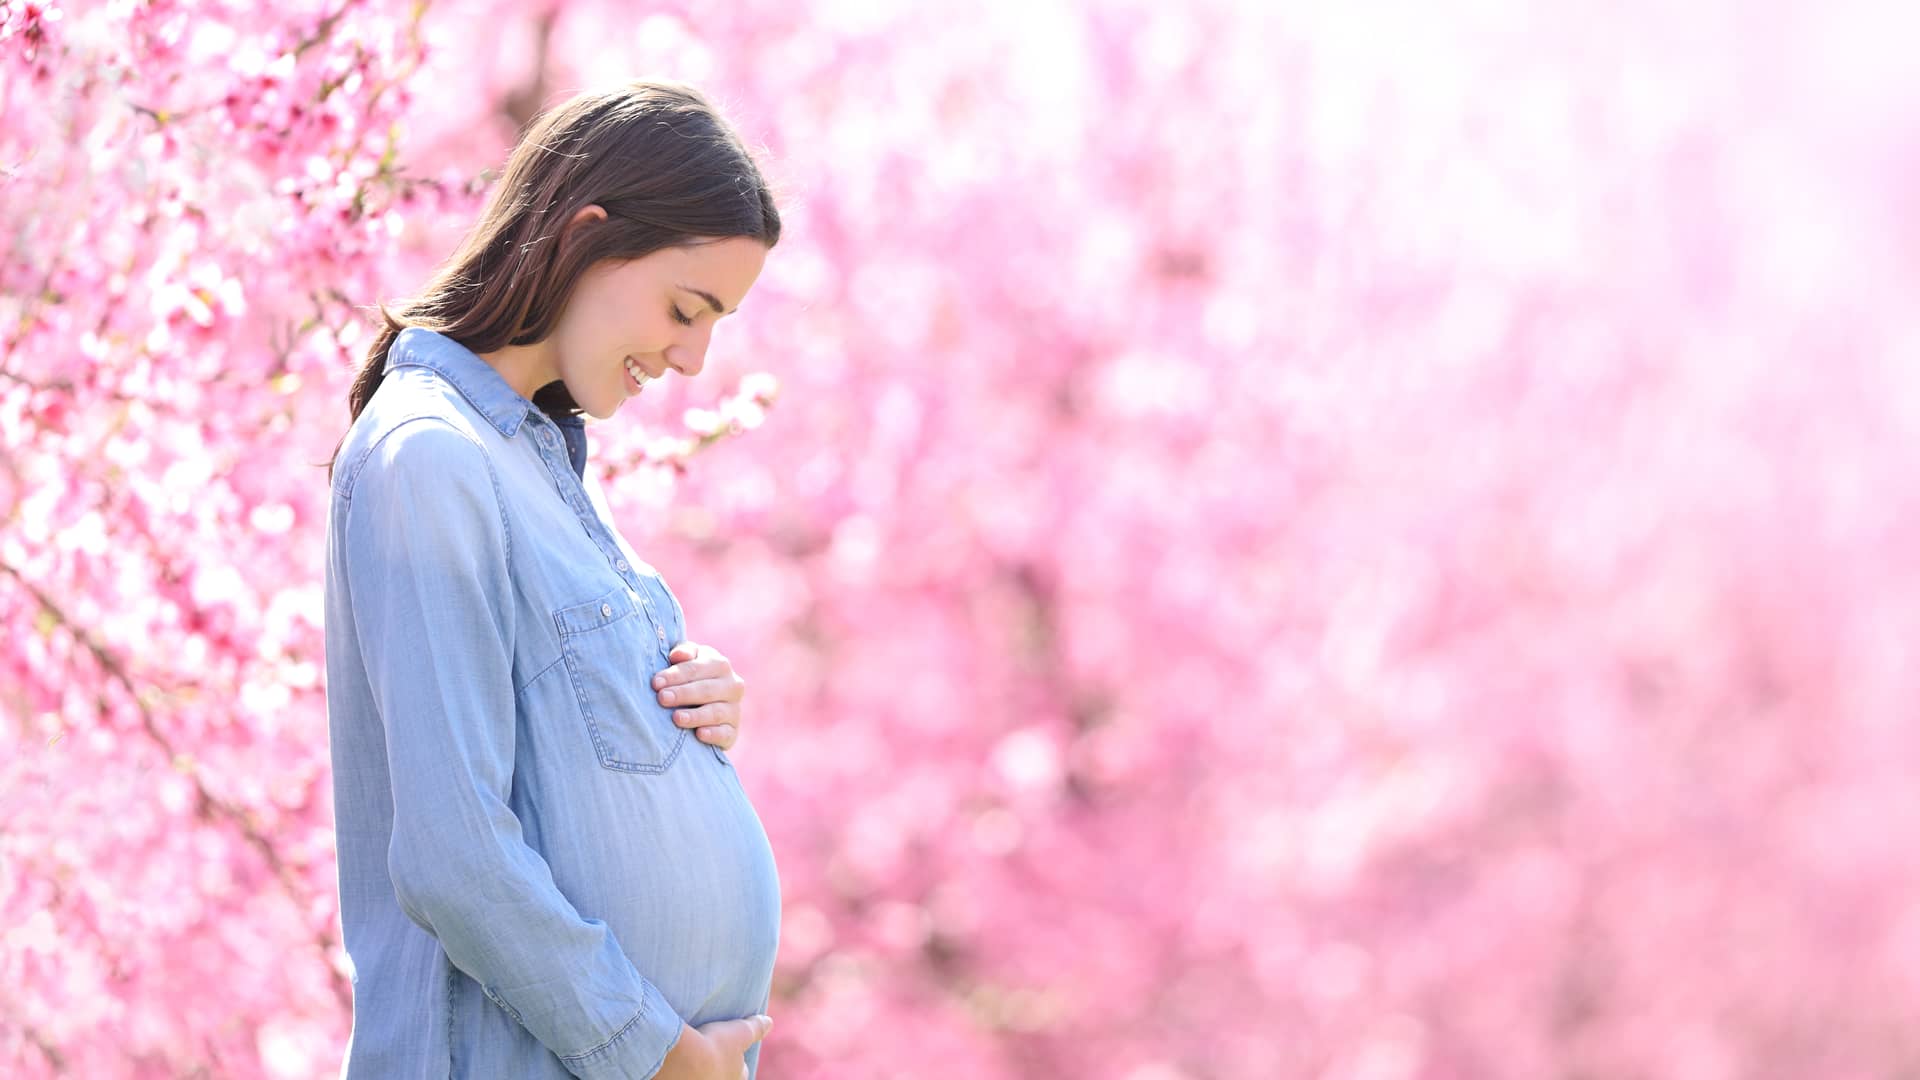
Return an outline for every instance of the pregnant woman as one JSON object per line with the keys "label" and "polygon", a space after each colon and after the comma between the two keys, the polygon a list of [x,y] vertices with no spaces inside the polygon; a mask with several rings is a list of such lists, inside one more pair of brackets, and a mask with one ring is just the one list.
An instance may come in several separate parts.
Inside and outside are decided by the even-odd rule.
{"label": "pregnant woman", "polygon": [[655,378],[698,375],[715,321],[737,310],[778,238],[781,221],[758,169],[706,96],[680,83],[642,82],[570,99],[534,121],[515,148],[476,228],[417,298],[389,312],[350,395],[352,423],[331,461],[325,594],[326,671],[342,929],[353,972],[353,1024],[342,1075],[353,1080],[564,1077],[732,1080],[756,1075],[779,929],[779,882],[766,835],[726,752],[738,735],[743,682],[720,652],[687,641],[683,610],[669,585],[622,538],[585,466],[584,414],[604,420]]}

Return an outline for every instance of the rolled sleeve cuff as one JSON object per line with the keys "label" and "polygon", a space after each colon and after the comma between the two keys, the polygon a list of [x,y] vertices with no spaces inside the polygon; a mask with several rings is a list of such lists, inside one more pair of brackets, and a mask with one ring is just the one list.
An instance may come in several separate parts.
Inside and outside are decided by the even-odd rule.
{"label": "rolled sleeve cuff", "polygon": [[562,1064],[572,1073],[583,1080],[642,1080],[656,1076],[669,1052],[682,1033],[683,1020],[650,982],[644,982],[642,1008],[632,1019],[598,1047],[577,1054],[560,1057]]}

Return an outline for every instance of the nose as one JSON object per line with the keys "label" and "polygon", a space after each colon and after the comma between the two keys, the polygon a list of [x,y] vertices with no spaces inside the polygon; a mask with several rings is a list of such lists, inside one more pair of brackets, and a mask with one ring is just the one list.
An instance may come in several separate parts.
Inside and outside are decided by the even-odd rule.
{"label": "nose", "polygon": [[703,330],[682,343],[666,354],[666,363],[685,377],[696,376],[704,367],[704,357],[710,338],[710,331]]}

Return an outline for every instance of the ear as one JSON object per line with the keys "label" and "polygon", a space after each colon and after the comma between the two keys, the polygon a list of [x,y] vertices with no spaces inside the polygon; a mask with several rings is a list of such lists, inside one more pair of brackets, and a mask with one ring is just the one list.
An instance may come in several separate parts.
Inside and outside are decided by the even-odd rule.
{"label": "ear", "polygon": [[605,220],[608,215],[604,208],[597,204],[588,204],[578,209],[569,220],[565,231],[569,232],[576,227],[592,220]]}

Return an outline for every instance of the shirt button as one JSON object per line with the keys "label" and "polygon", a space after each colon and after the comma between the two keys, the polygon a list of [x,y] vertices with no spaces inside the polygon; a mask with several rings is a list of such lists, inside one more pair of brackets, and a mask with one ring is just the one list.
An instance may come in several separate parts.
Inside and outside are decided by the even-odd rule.
{"label": "shirt button", "polygon": [[629,569],[628,563],[623,560],[617,561],[617,569],[624,572]]}
{"label": "shirt button", "polygon": [[612,612],[611,605],[603,603],[601,610],[603,616],[611,616]]}
{"label": "shirt button", "polygon": [[663,629],[656,627],[656,632],[659,638],[662,642],[666,642],[666,636]]}

